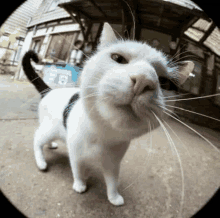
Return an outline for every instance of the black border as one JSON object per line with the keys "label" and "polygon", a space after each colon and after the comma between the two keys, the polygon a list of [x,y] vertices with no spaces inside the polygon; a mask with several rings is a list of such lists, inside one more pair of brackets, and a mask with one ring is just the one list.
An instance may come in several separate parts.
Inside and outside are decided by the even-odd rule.
{"label": "black border", "polygon": [[[207,213],[209,218],[210,217],[215,218],[220,217],[220,187],[213,195],[213,197],[209,200],[207,204],[202,207],[192,218],[196,218],[205,217]],[[204,1],[195,0],[192,2],[195,2],[199,7],[203,9],[208,16],[214,21],[216,25],[220,28],[220,20],[219,5],[219,1],[214,0]],[[2,214],[8,214],[5,216],[10,217],[14,217],[18,218],[21,217],[25,217],[19,210],[14,207],[12,203],[6,198],[4,194],[0,191],[1,213]],[[12,1],[14,2],[8,6],[3,7],[2,12],[4,13],[0,13],[0,25],[2,25],[5,21],[21,4],[25,2],[24,0],[23,0]]]}

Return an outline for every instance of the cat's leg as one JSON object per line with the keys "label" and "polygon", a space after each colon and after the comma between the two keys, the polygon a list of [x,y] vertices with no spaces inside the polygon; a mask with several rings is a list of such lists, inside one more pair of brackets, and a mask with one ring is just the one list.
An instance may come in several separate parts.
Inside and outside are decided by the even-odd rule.
{"label": "cat's leg", "polygon": [[34,152],[36,163],[39,169],[42,170],[46,170],[47,168],[47,164],[44,157],[43,152],[43,146],[48,143],[51,143],[53,136],[51,132],[49,131],[45,131],[44,125],[41,125],[36,131],[34,137]]}
{"label": "cat's leg", "polygon": [[102,153],[102,160],[103,172],[107,188],[107,192],[108,200],[114,205],[119,206],[124,204],[124,200],[122,196],[118,193],[118,181],[120,166],[121,161],[129,145],[129,143],[128,142],[124,142],[124,143],[105,148]]}
{"label": "cat's leg", "polygon": [[72,171],[74,180],[73,187],[73,188],[76,192],[81,193],[85,192],[87,187],[86,184],[86,168],[85,161],[83,155],[83,142],[79,142],[73,141],[71,139],[71,142],[67,142],[69,151],[69,157]]}

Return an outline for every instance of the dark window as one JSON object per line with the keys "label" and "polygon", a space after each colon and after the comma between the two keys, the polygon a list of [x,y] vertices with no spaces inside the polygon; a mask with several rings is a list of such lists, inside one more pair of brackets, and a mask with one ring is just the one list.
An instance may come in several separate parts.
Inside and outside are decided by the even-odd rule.
{"label": "dark window", "polygon": [[66,61],[70,53],[70,50],[72,47],[78,34],[78,32],[73,32],[75,33],[69,33],[59,34],[53,35],[49,46],[47,50],[46,58],[50,58],[55,59]]}
{"label": "dark window", "polygon": [[33,39],[32,45],[32,49],[37,53],[39,53],[41,46],[43,42],[44,37],[39,37],[41,38]]}

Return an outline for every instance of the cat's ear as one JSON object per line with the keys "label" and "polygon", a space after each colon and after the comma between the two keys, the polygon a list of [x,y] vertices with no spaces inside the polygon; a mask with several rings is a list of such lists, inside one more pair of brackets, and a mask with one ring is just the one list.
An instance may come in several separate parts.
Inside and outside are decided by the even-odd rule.
{"label": "cat's ear", "polygon": [[194,62],[190,61],[185,61],[181,62],[178,68],[178,82],[180,85],[184,83],[187,79],[189,76],[193,71],[195,65]]}
{"label": "cat's ear", "polygon": [[110,23],[105,22],[103,26],[103,28],[102,33],[100,38],[100,42],[99,46],[103,47],[106,46],[111,43],[117,41],[117,38],[115,34],[113,29],[112,28],[109,24]]}

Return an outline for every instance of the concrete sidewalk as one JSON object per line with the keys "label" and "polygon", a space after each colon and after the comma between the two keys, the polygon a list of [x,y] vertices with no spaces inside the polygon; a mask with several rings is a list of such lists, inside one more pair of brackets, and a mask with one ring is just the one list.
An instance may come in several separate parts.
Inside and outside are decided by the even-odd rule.
{"label": "concrete sidewalk", "polygon": [[40,97],[31,84],[24,82],[13,82],[7,77],[0,77],[0,139],[1,158],[0,163],[0,182],[1,190],[6,196],[25,216],[34,218],[38,217],[87,218],[171,218],[178,217],[182,203],[183,207],[182,213],[179,217],[189,218],[206,203],[220,185],[220,154],[216,148],[220,149],[220,133],[212,130],[187,123],[194,128],[214,144],[214,148],[204,140],[192,131],[176,121],[171,120],[167,121],[173,130],[168,129],[180,156],[184,177],[182,175],[179,160],[174,148],[171,147],[161,127],[152,133],[132,141],[131,145],[123,160],[121,168],[119,190],[125,200],[125,205],[121,207],[116,207],[110,204],[107,199],[105,184],[100,169],[91,162],[91,175],[88,181],[88,191],[83,194],[77,194],[72,189],[73,180],[68,158],[67,148],[60,141],[58,150],[50,150],[45,147],[46,158],[49,166],[48,172],[43,173],[38,170],[35,164],[33,149],[33,135],[38,123],[37,119],[15,120],[3,120],[1,119],[37,118],[36,108]]}

